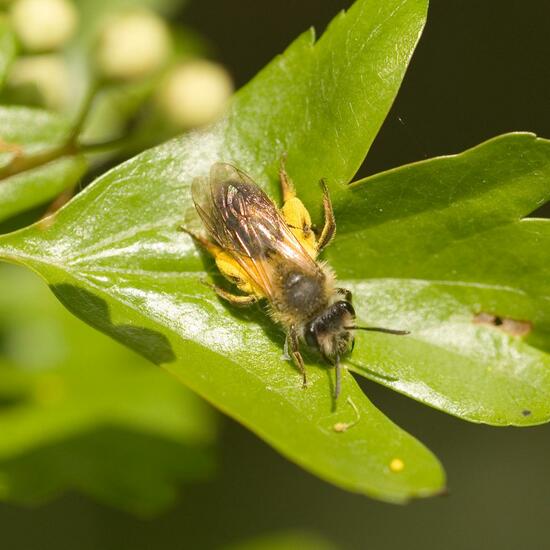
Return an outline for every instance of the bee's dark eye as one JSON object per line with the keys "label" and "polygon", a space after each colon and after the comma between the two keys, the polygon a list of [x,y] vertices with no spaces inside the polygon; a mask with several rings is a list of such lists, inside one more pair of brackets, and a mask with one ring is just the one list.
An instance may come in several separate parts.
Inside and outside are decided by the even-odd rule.
{"label": "bee's dark eye", "polygon": [[353,305],[348,301],[339,301],[335,303],[333,307],[337,306],[339,311],[345,312],[349,313],[352,317],[355,317],[355,311]]}
{"label": "bee's dark eye", "polygon": [[313,348],[318,348],[318,343],[315,324],[316,323],[312,322],[306,325],[304,335],[307,345]]}

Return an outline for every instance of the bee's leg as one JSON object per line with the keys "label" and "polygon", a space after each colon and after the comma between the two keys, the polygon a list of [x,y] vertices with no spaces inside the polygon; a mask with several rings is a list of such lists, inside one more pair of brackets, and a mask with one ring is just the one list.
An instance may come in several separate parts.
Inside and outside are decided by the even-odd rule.
{"label": "bee's leg", "polygon": [[348,289],[343,288],[339,287],[340,288],[336,288],[336,290],[338,293],[343,295],[346,301],[351,303],[352,301],[352,292]]}
{"label": "bee's leg", "polygon": [[286,153],[281,158],[280,166],[279,171],[279,176],[280,182],[283,201],[283,204],[297,196],[292,182],[286,171]]}
{"label": "bee's leg", "polygon": [[215,257],[221,253],[222,249],[217,245],[213,243],[204,237],[191,231],[183,226],[179,226],[178,229],[188,235],[197,243],[203,248],[210,254]]}
{"label": "bee's leg", "polygon": [[317,250],[320,252],[328,245],[334,236],[336,231],[336,224],[332,205],[327,185],[325,181],[321,179],[320,183],[323,190],[323,202],[325,223],[322,231],[317,243]]}
{"label": "bee's leg", "polygon": [[225,290],[218,286],[207,283],[207,286],[211,287],[216,293],[219,297],[227,301],[231,304],[235,306],[242,307],[251,305],[257,302],[259,298],[254,295],[239,295],[233,294]]}
{"label": "bee's leg", "polygon": [[295,364],[299,370],[302,376],[302,385],[305,389],[307,386],[307,379],[305,367],[303,359],[301,354],[299,350],[299,340],[294,326],[292,326],[287,334],[287,340],[290,351]]}
{"label": "bee's leg", "polygon": [[312,257],[316,257],[317,251],[315,235],[312,229],[311,216],[301,201],[297,196],[293,184],[285,170],[284,161],[283,157],[279,174],[283,199],[283,204],[281,211],[284,219],[294,235],[300,242]]}
{"label": "bee's leg", "polygon": [[224,252],[222,248],[208,240],[200,235],[194,233],[180,225],[180,230],[188,234],[204,249],[213,256],[220,271],[223,275],[245,293],[245,295],[239,295],[233,294],[215,285],[205,282],[205,284],[213,289],[217,295],[236,306],[248,306],[258,301],[262,297],[255,294],[252,285],[246,280],[246,274],[230,256]]}

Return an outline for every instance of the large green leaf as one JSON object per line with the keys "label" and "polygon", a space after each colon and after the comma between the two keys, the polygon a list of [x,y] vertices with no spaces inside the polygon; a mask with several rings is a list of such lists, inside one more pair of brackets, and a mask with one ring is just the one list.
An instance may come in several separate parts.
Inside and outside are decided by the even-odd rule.
{"label": "large green leaf", "polygon": [[82,155],[60,155],[60,150],[63,146],[70,132],[70,125],[64,117],[38,109],[22,107],[0,107],[0,137],[4,145],[4,152],[0,152],[0,222],[15,215],[52,200],[64,190],[73,186],[78,182],[87,169],[87,162]]}
{"label": "large green leaf", "polygon": [[[222,305],[202,282],[205,267],[191,240],[177,231],[178,224],[192,211],[189,189],[193,176],[205,174],[216,159],[236,161],[273,192],[276,185],[273,176],[284,150],[302,190],[318,196],[315,180],[323,174],[347,182],[359,165],[393,99],[424,22],[426,7],[425,1],[359,0],[348,13],[339,15],[316,45],[312,33],[306,33],[237,95],[226,119],[210,130],[190,135],[149,151],[106,174],[58,213],[47,230],[35,226],[1,240],[2,257],[31,266],[47,280],[56,294],[77,315],[164,366],[201,395],[260,435],[285,455],[322,477],[348,489],[396,502],[436,493],[442,490],[445,478],[437,459],[417,441],[394,425],[369,402],[350,376],[344,376],[342,400],[334,411],[329,371],[314,358],[309,370],[310,388],[304,392],[294,366],[282,359],[283,335],[258,311],[240,313]],[[345,432],[334,427],[358,419],[348,397],[357,409],[360,421]]]}
{"label": "large green leaf", "polygon": [[211,470],[212,464],[209,448],[213,434],[210,412],[199,399],[135,354],[76,319],[62,308],[37,277],[21,268],[3,266],[0,274],[0,401],[0,498],[23,503],[36,503],[52,496],[67,488],[80,490],[106,502],[139,513],[155,512],[169,505],[176,495],[176,483],[183,480],[201,478]]}
{"label": "large green leaf", "polygon": [[[550,199],[550,142],[526,133],[502,136],[456,156],[433,159],[380,174],[350,186],[350,196],[336,204],[336,217],[340,220],[338,238],[326,254],[331,264],[356,292],[358,313],[364,322],[405,328],[413,332],[406,339],[377,335],[362,336],[350,364],[354,370],[421,401],[469,420],[499,425],[532,425],[550,420],[550,357],[546,352],[550,346],[550,223],[546,220],[521,219]],[[499,327],[475,322],[481,313],[522,321],[519,327],[529,335],[510,334],[505,323]]]}

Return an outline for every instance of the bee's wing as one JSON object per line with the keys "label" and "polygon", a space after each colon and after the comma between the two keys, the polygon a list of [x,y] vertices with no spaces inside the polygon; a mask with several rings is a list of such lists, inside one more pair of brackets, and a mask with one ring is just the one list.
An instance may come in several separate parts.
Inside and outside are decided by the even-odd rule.
{"label": "bee's wing", "polygon": [[281,262],[294,264],[299,271],[315,273],[320,269],[292,233],[269,197],[243,172],[228,164],[217,163],[212,167],[209,180],[195,180],[192,189],[193,198],[196,208],[210,235],[218,244],[234,258],[266,296],[271,297],[274,286],[275,265]]}
{"label": "bee's wing", "polygon": [[237,204],[231,204],[233,188],[239,189],[243,186],[249,189],[249,193],[241,193],[240,200],[245,194],[251,195],[255,190],[260,190],[253,181],[246,174],[230,164],[224,163],[215,163],[211,168],[209,177],[194,179],[192,186],[192,196],[196,209],[211,237],[224,249],[233,249],[233,238],[230,233],[230,228],[237,224]]}

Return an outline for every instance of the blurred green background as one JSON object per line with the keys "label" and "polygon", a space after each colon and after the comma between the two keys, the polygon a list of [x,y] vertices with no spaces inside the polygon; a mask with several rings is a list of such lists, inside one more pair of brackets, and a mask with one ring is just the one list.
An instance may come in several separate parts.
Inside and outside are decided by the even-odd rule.
{"label": "blurred green background", "polygon": [[[550,426],[523,429],[486,427],[469,424],[430,409],[362,379],[366,392],[386,414],[430,447],[444,463],[449,477],[450,496],[397,507],[343,492],[316,479],[282,458],[257,438],[227,418],[219,417],[218,472],[206,481],[198,479],[183,484],[178,505],[153,519],[143,519],[99,504],[83,496],[70,493],[43,506],[32,509],[0,503],[0,547],[8,549],[113,549],[216,548],[272,533],[306,532],[319,537],[308,546],[321,548],[321,539],[343,549],[470,549],[547,549],[550,538]],[[457,152],[503,132],[525,129],[550,138],[550,44],[548,37],[550,6],[546,0],[516,1],[432,0],[428,23],[395,104],[362,169],[364,175],[426,157]],[[205,36],[212,43],[214,58],[226,65],[239,88],[308,25],[321,31],[338,10],[352,3],[334,0],[269,1],[237,0],[195,0],[178,16],[181,22]],[[307,548],[305,538],[293,546]],[[279,547],[292,548],[290,538]]]}

